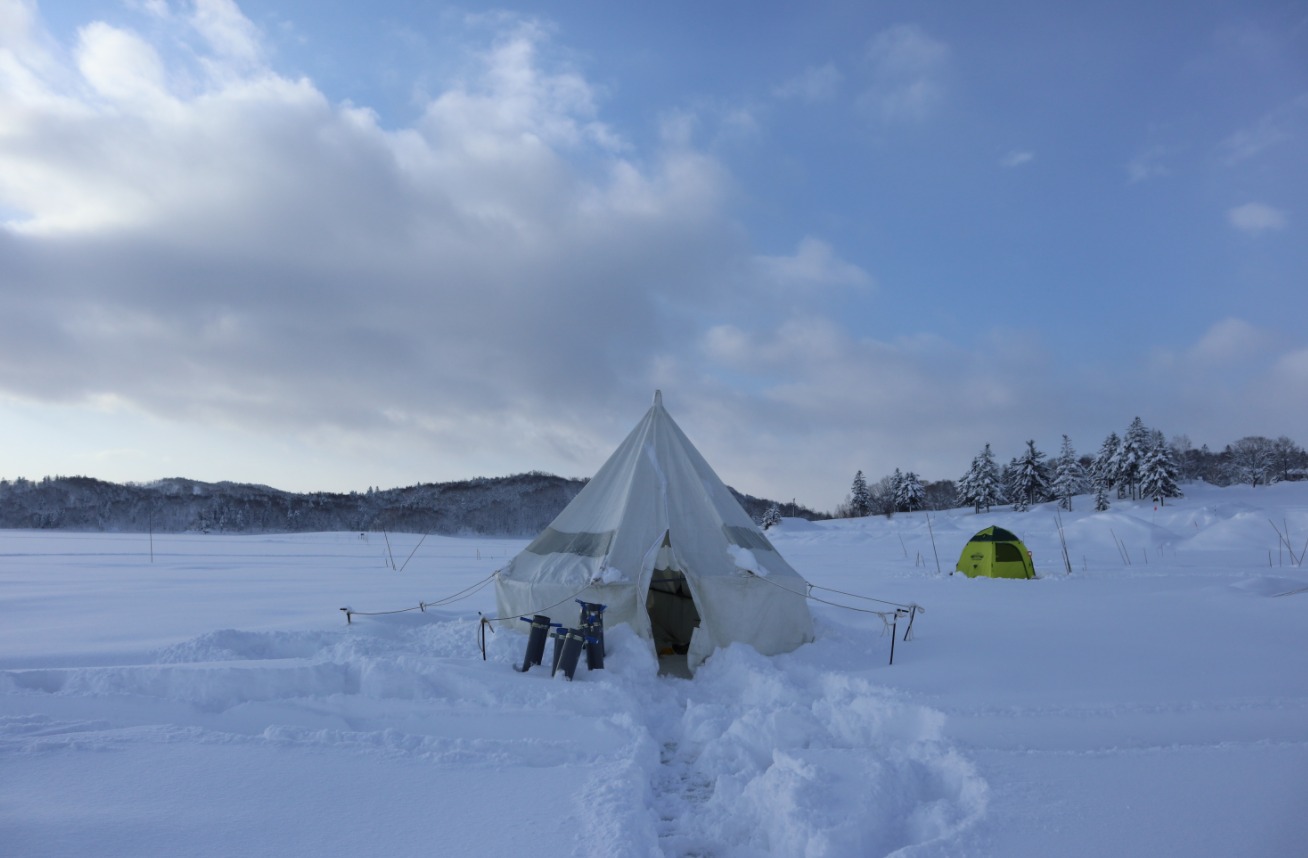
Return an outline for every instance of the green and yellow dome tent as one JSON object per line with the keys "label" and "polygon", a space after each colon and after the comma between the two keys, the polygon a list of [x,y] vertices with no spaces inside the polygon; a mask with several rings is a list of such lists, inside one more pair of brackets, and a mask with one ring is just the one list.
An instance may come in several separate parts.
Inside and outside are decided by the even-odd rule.
{"label": "green and yellow dome tent", "polygon": [[1019,538],[1008,530],[992,525],[976,533],[964,547],[955,570],[970,577],[1019,578],[1036,578],[1030,552]]}

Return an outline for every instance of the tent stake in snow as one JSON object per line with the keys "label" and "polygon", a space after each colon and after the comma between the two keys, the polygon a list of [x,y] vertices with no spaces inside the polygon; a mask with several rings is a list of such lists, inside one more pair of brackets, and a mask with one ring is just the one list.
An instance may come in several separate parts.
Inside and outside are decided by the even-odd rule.
{"label": "tent stake in snow", "polygon": [[897,635],[897,621],[900,614],[900,609],[895,609],[892,621],[892,629],[889,665],[893,666],[895,643]]}
{"label": "tent stake in snow", "polygon": [[487,660],[487,653],[485,631],[488,626],[494,634],[494,628],[489,619],[483,615],[480,618],[479,631],[480,646],[483,658],[483,662]]}

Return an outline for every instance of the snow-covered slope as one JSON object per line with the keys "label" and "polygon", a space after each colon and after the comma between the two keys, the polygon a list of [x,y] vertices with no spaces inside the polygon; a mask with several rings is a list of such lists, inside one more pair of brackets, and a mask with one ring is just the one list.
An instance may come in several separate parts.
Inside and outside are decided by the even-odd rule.
{"label": "snow-covered slope", "polygon": [[[658,677],[654,656],[626,628],[609,629],[606,668],[563,681],[540,669],[516,673],[526,638],[497,622],[484,662],[477,645],[478,611],[494,611],[490,587],[446,607],[345,620],[340,607],[385,611],[434,601],[482,581],[522,546],[523,541],[438,538],[325,534],[202,537],[0,531],[0,853],[27,856],[474,855],[526,850],[558,855],[1006,855],[1296,855],[1308,840],[1308,591],[1308,568],[1292,565],[1308,540],[1308,483],[1247,489],[1192,486],[1175,505],[1119,504],[1105,514],[1063,511],[921,514],[814,524],[789,520],[769,533],[781,551],[818,589],[814,603],[818,641],[773,659],[739,647],[717,653],[692,680]],[[948,574],[969,535],[990,523],[1016,531],[1034,552],[1040,581],[971,580]],[[926,606],[891,665],[879,604],[847,593]],[[419,548],[401,574],[385,562],[388,550],[401,560]],[[1073,570],[1063,566],[1060,521]]]}

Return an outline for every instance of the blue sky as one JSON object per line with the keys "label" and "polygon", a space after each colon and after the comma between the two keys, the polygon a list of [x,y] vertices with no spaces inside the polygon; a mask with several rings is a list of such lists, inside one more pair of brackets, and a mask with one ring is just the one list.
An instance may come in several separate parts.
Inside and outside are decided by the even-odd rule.
{"label": "blue sky", "polygon": [[58,2],[0,1],[0,477],[84,474],[122,482],[181,476],[261,482],[284,488],[346,490],[533,470],[588,477],[642,415],[654,390],[725,480],[742,490],[833,509],[859,468],[874,479],[898,467],[931,478],[957,478],[985,442],[1007,459],[1030,438],[1052,453],[1065,432],[1084,453],[1135,418],[1216,448],[1251,433],[1308,440],[1308,7],[1295,2],[1059,3],[666,3],[639,9],[597,2],[467,5],[385,2]]}

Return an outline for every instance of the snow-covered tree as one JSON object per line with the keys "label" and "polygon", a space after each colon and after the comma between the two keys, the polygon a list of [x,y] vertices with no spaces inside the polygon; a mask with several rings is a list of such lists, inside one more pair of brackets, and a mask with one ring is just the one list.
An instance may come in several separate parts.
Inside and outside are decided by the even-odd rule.
{"label": "snow-covered tree", "polygon": [[1096,512],[1102,512],[1110,508],[1109,493],[1109,486],[1105,483],[1100,482],[1095,484],[1094,491],[1094,508]]}
{"label": "snow-covered tree", "polygon": [[761,524],[764,530],[766,530],[775,525],[780,523],[782,519],[781,511],[778,505],[774,503],[768,507],[763,516]]}
{"label": "snow-covered tree", "polygon": [[1168,498],[1180,497],[1181,493],[1178,486],[1178,471],[1168,445],[1159,437],[1146,453],[1140,471],[1140,483],[1143,496],[1154,498],[1161,504]]}
{"label": "snow-covered tree", "polygon": [[981,513],[983,506],[987,512],[993,504],[1003,503],[999,470],[988,442],[983,451],[974,458],[968,472],[963,476],[958,485],[959,500],[963,503],[973,505],[977,514]]}
{"label": "snow-covered tree", "polygon": [[1044,501],[1047,497],[1049,482],[1047,466],[1044,461],[1046,455],[1037,449],[1033,440],[1029,440],[1027,450],[1013,462],[1012,484],[1015,509],[1024,510],[1037,503]]}
{"label": "snow-covered tree", "polygon": [[1128,497],[1133,500],[1138,499],[1139,495],[1140,470],[1147,452],[1151,445],[1150,431],[1138,416],[1133,420],[1124,436],[1113,467],[1114,473],[1118,486],[1119,497]]}
{"label": "snow-covered tree", "polygon": [[904,473],[897,467],[889,478],[887,496],[894,511],[899,511],[899,500],[903,489],[904,479]]}
{"label": "snow-covered tree", "polygon": [[1117,476],[1115,469],[1121,443],[1117,434],[1113,431],[1103,442],[1091,465],[1090,480],[1096,491],[1102,487],[1106,493],[1117,484]]}
{"label": "snow-covered tree", "polygon": [[1084,491],[1086,486],[1086,476],[1073,448],[1069,436],[1065,434],[1062,437],[1062,444],[1058,458],[1054,461],[1054,474],[1050,489],[1051,495],[1058,499],[1061,507],[1070,511],[1072,507],[1072,497]]}
{"label": "snow-covered tree", "polygon": [[901,476],[896,488],[895,503],[897,511],[914,511],[922,508],[926,492],[924,487],[915,472],[909,471]]}
{"label": "snow-covered tree", "polygon": [[1012,502],[1014,511],[1027,511],[1026,499],[1020,494],[1018,477],[1019,469],[1018,461],[1015,457],[1002,467],[1000,474],[1000,479],[1002,490],[1007,501]]}
{"label": "snow-covered tree", "polygon": [[866,517],[871,510],[871,494],[863,473],[860,469],[855,476],[851,488],[851,496],[849,504],[850,513],[852,517]]}

